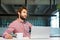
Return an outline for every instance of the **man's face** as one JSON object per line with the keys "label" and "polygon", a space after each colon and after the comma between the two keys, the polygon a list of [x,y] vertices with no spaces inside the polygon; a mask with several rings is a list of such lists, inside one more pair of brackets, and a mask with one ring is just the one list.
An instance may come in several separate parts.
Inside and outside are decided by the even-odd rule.
{"label": "man's face", "polygon": [[25,9],[23,9],[20,14],[20,18],[24,20],[27,18],[27,10]]}

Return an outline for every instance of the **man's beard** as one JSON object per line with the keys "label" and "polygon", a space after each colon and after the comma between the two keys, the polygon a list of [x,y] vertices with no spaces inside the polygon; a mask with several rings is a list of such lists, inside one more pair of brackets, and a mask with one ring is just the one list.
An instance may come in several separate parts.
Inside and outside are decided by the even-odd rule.
{"label": "man's beard", "polygon": [[20,18],[25,21],[27,19],[25,18],[24,17],[20,15]]}

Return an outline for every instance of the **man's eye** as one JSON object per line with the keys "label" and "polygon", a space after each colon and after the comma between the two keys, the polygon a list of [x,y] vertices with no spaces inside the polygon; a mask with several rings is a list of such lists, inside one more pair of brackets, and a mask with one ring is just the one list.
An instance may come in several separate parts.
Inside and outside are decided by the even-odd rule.
{"label": "man's eye", "polygon": [[27,12],[22,12],[25,13]]}

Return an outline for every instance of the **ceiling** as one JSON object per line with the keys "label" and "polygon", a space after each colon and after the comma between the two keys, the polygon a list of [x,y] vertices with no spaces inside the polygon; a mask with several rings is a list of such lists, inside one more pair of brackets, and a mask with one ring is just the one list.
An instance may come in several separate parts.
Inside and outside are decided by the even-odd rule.
{"label": "ceiling", "polygon": [[49,0],[41,1],[43,0],[28,0],[26,4],[26,0],[17,0],[19,1],[15,0],[1,0],[0,13],[1,14],[16,14],[17,12],[16,13],[17,9],[21,6],[25,6],[23,5],[27,4],[28,12],[29,14],[34,15],[34,14],[39,15],[47,15],[45,14],[49,15],[52,14],[50,13],[54,11],[54,8],[53,7],[57,5],[55,5],[51,6],[53,3],[53,1],[50,6],[50,0],[49,2]]}

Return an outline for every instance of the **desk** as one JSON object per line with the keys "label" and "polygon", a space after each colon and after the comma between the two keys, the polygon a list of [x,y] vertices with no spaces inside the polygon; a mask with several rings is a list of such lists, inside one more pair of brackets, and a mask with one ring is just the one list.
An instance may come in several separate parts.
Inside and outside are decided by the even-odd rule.
{"label": "desk", "polygon": [[[13,39],[7,39],[0,37],[0,40],[17,40],[17,38],[13,37]],[[23,40],[30,40],[30,39],[26,37],[26,39],[24,36]]]}
{"label": "desk", "polygon": [[[31,39],[27,38],[23,38],[23,40],[50,40],[50,38],[43,38],[45,39],[39,38]],[[17,40],[17,38],[9,39],[5,39],[1,37],[0,36],[0,40]]]}

